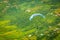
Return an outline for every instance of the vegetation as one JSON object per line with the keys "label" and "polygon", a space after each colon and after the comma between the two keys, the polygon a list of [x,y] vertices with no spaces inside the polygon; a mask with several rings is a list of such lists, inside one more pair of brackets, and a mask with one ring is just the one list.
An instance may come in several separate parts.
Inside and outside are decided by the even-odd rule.
{"label": "vegetation", "polygon": [[[0,0],[0,40],[60,40],[60,0]],[[31,21],[29,19],[32,14],[36,14],[34,13],[39,13],[44,15],[45,17],[45,19],[39,16],[34,17]]]}

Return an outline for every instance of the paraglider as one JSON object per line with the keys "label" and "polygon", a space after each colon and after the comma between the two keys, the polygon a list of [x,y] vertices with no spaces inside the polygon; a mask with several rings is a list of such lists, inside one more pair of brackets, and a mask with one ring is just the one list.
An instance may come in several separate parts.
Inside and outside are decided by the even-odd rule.
{"label": "paraglider", "polygon": [[37,14],[32,14],[29,19],[30,21],[36,16],[40,16],[44,18],[46,17],[42,14],[36,13]]}

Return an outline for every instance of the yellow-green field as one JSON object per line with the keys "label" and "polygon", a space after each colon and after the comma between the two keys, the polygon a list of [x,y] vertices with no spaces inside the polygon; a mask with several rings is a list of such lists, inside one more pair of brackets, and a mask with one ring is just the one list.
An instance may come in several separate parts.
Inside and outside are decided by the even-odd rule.
{"label": "yellow-green field", "polygon": [[[0,0],[0,40],[60,40],[60,0]],[[31,16],[31,15],[35,14],[39,14],[37,13],[42,14],[42,16],[40,15],[41,16],[37,16],[33,17],[30,21],[29,19]],[[43,18],[44,15],[45,18]]]}

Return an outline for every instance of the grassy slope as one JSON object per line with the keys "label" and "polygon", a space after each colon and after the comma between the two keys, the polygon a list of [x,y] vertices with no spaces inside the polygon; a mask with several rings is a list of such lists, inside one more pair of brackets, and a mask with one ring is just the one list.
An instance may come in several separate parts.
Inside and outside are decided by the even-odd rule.
{"label": "grassy slope", "polygon": [[[59,40],[60,34],[59,35],[60,31],[59,29],[60,27],[60,17],[59,19],[60,15],[59,12],[60,14],[60,7],[59,3],[60,1],[59,0],[55,1],[57,0],[53,1],[55,0],[51,1],[53,0],[45,0],[47,1],[41,0],[17,0],[19,1],[15,0],[7,0],[3,1],[5,0],[0,0],[0,40],[30,40],[28,39],[33,40],[33,39],[36,40]],[[45,17],[45,19],[43,19],[43,18],[38,16],[32,19],[32,21],[29,20],[30,16],[35,13],[40,13],[44,15]],[[32,35],[30,38],[29,35]],[[44,35],[41,35],[42,34]]]}

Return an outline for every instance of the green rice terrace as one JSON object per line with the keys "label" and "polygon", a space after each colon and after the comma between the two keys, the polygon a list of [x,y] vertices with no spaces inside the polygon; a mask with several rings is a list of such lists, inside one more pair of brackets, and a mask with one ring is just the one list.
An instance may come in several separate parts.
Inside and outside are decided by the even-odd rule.
{"label": "green rice terrace", "polygon": [[0,40],[60,40],[60,0],[0,0]]}

